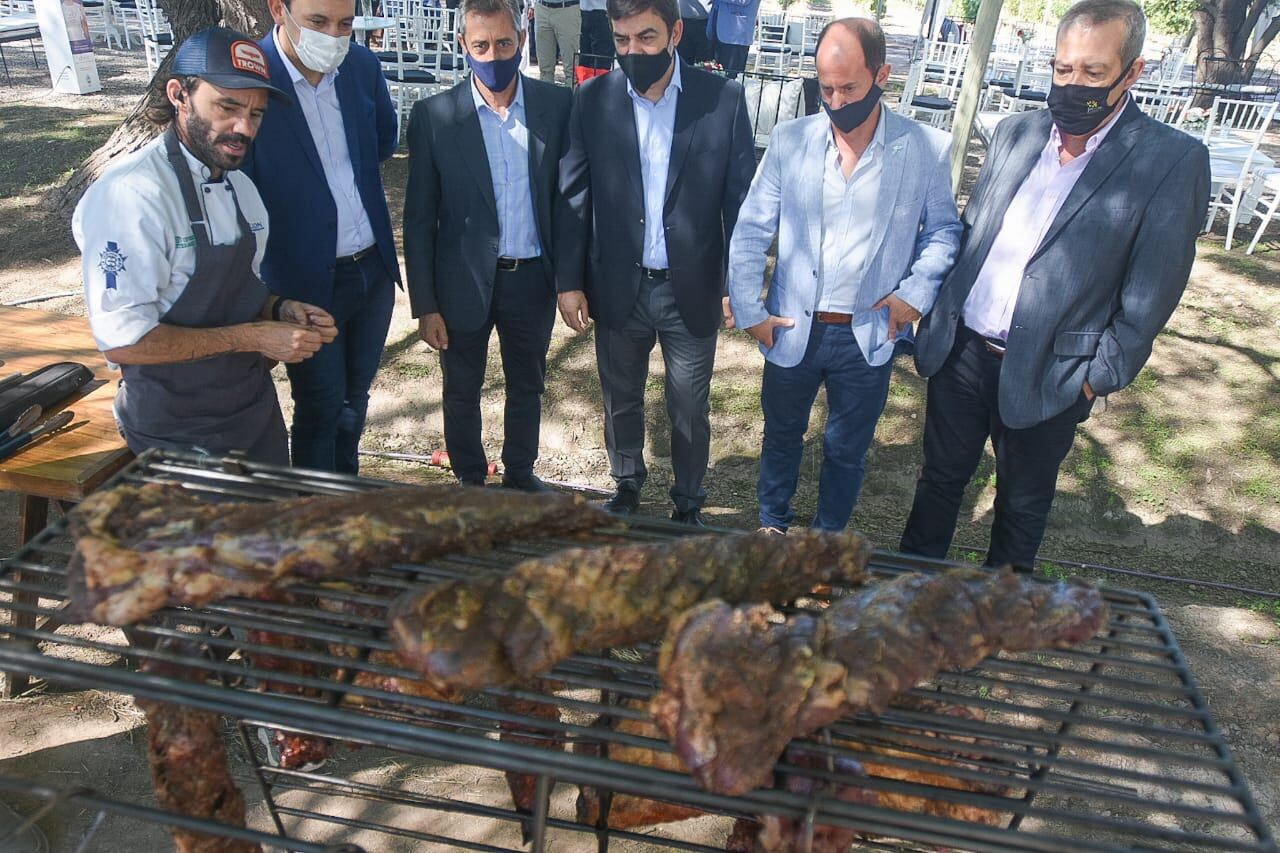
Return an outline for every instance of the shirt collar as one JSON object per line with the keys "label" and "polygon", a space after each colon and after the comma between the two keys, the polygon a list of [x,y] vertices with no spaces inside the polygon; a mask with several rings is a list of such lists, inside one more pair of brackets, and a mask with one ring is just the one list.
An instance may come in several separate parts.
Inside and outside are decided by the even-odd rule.
{"label": "shirt collar", "polygon": [[[473,101],[477,110],[486,109],[498,116],[498,113],[485,100],[476,84],[474,72],[470,76]],[[517,111],[523,112],[523,74],[517,74],[517,85],[515,95],[508,109],[509,115]]]}
{"label": "shirt collar", "polygon": [[300,83],[317,90],[329,83],[336,77],[340,69],[328,72],[321,78],[320,84],[313,87],[300,70],[289,57],[284,48],[281,38],[281,30],[283,25],[279,25],[273,28],[272,36],[277,51],[289,75],[292,82],[296,88]]}
{"label": "shirt collar", "polygon": [[[1113,113],[1104,124],[1095,131],[1086,141],[1085,150],[1086,155],[1093,153],[1105,139],[1114,127],[1120,117],[1131,105],[1131,96],[1126,91],[1125,102],[1117,109]],[[1047,148],[1057,159],[1062,143],[1061,134],[1056,123],[1053,123]]]}
{"label": "shirt collar", "polygon": [[[179,147],[193,175],[202,182],[210,182],[212,181],[210,168],[202,161],[195,156],[181,140],[179,140]],[[224,169],[223,176],[225,180],[228,171]]]}
{"label": "shirt collar", "polygon": [[657,106],[682,91],[681,59],[678,53],[674,57],[674,71],[667,88],[657,103],[650,102],[641,94],[636,91],[628,78],[626,84],[628,93],[635,101],[642,101],[653,106]]}

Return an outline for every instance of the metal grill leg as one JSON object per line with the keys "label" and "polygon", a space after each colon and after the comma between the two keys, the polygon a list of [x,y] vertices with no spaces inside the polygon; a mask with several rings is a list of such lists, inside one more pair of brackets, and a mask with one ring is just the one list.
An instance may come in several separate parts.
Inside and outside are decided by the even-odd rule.
{"label": "metal grill leg", "polygon": [[283,838],[287,837],[282,821],[277,809],[272,792],[272,787],[263,774],[245,724],[242,720],[237,720],[236,725],[242,743],[250,758],[251,767],[263,796],[266,806],[279,835]]}
{"label": "metal grill leg", "polygon": [[532,850],[536,853],[542,853],[545,849],[547,820],[549,811],[550,777],[543,774],[538,776],[536,785],[534,811],[532,819]]}

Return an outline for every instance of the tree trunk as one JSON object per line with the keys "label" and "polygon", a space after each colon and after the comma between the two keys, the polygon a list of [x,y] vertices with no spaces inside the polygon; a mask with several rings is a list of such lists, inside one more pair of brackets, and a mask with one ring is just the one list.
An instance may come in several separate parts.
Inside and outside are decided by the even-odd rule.
{"label": "tree trunk", "polygon": [[[1198,54],[1196,58],[1195,81],[1201,83],[1230,85],[1250,82],[1255,65],[1264,50],[1280,32],[1280,20],[1271,21],[1255,44],[1250,48],[1252,34],[1271,0],[1205,0],[1197,6],[1193,16]],[[1215,93],[1211,91],[1198,91],[1194,103],[1196,107],[1207,107],[1211,105]]]}
{"label": "tree trunk", "polygon": [[[271,23],[266,0],[158,0],[173,27],[175,47],[191,34],[219,23],[258,38],[265,34]],[[137,150],[155,137],[158,129],[147,120],[144,113],[147,98],[144,92],[132,111],[104,144],[85,159],[62,187],[55,191],[51,199],[54,209],[68,217],[86,189],[97,179],[108,164],[116,157]],[[156,76],[167,74],[173,55],[172,51],[161,65]]]}

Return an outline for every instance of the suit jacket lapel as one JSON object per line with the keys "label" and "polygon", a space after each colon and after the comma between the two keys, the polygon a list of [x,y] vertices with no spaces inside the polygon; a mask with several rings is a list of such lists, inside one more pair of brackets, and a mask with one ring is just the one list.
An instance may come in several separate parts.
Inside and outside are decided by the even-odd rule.
{"label": "suit jacket lapel", "polygon": [[[695,108],[696,95],[690,90],[696,87],[696,79],[686,73],[681,75],[684,89],[677,94],[677,101],[672,145],[664,197],[664,201],[669,198],[682,167],[699,119],[699,115]],[[677,57],[676,61],[682,61]]]}
{"label": "suit jacket lapel", "polygon": [[1129,155],[1136,141],[1136,131],[1140,124],[1135,118],[1139,108],[1131,104],[1126,106],[1116,125],[1095,151],[1090,161],[1068,195],[1033,256],[1032,261],[1047,247],[1088,200],[1105,182],[1110,175]]}
{"label": "suit jacket lapel", "polygon": [[874,257],[883,241],[899,195],[905,170],[904,165],[909,161],[911,140],[898,123],[898,117],[881,104],[881,121],[885,123],[883,137],[883,151],[878,153],[882,158],[881,181],[877,199],[869,248],[868,260]]}
{"label": "suit jacket lapel", "polygon": [[[543,194],[539,192],[540,184],[545,178],[539,166],[545,162],[545,154],[547,130],[542,109],[543,105],[534,92],[521,81],[524,97],[525,122],[527,131],[528,153],[529,185],[538,228],[542,231],[543,212],[540,208],[539,201]],[[550,234],[541,234],[541,241],[545,247],[548,243]],[[549,195],[554,195],[554,187]]]}
{"label": "suit jacket lapel", "polygon": [[344,73],[340,67],[334,82],[335,88],[343,120],[344,133],[347,141],[349,159],[355,171],[357,163],[361,162],[360,155],[360,138],[356,124],[355,118],[358,114],[355,86],[357,81],[353,72]]}
{"label": "suit jacket lapel", "polygon": [[619,71],[614,71],[605,79],[614,78],[614,85],[621,90],[621,96],[608,98],[608,102],[618,104],[620,114],[615,121],[609,122],[614,131],[617,149],[630,177],[633,188],[643,210],[644,204],[644,190],[637,129],[634,112],[635,108],[628,90],[625,76]]}
{"label": "suit jacket lapel", "polygon": [[455,115],[457,131],[455,139],[462,159],[478,185],[482,195],[492,212],[497,216],[496,198],[484,138],[472,93],[472,82],[467,78],[455,87]]}
{"label": "suit jacket lapel", "polygon": [[[1003,154],[1001,161],[994,165],[997,170],[987,182],[987,197],[982,199],[979,220],[974,222],[971,243],[977,247],[970,257],[974,261],[973,274],[975,280],[1003,223],[1004,216],[1015,195],[1031,172],[1048,140],[1051,118],[1049,110],[1036,111],[1018,136],[1009,143],[1007,153]],[[992,150],[988,156],[997,155]]]}
{"label": "suit jacket lapel", "polygon": [[[813,123],[813,129],[806,138],[802,169],[804,176],[799,189],[802,195],[802,203],[800,209],[809,212],[806,223],[811,256],[816,263],[821,254],[823,203],[822,196],[826,158],[826,146],[830,131],[830,122],[824,119]],[[787,191],[784,185],[783,192]]]}
{"label": "suit jacket lapel", "polygon": [[292,102],[279,110],[285,118],[287,123],[298,138],[298,144],[319,176],[324,177],[323,167],[316,149],[313,137],[301,107],[298,103],[297,94],[290,74],[284,63],[289,61],[280,55],[275,46],[275,39],[271,33],[260,43],[268,59],[270,82],[283,91]]}

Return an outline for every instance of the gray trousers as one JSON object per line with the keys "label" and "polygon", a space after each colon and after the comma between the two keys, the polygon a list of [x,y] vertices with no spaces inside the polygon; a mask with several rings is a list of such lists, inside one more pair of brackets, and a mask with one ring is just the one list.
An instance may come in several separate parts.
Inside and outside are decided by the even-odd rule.
{"label": "gray trousers", "polygon": [[707,497],[702,485],[708,464],[710,439],[709,390],[714,364],[717,334],[697,338],[689,332],[677,310],[670,282],[642,278],[641,292],[631,315],[620,329],[597,324],[595,330],[597,360],[604,400],[606,445],[614,481],[630,480],[641,486],[648,475],[642,452],[645,444],[644,394],[649,372],[649,356],[656,342],[660,342],[665,366],[665,401],[671,428],[671,448],[674,483],[669,493],[677,509],[684,512],[701,507]]}
{"label": "gray trousers", "polygon": [[535,5],[535,31],[540,80],[553,84],[558,49],[565,68],[566,83],[572,85],[574,78],[573,66],[579,50],[581,27],[581,12],[578,4],[554,9],[539,2]]}

